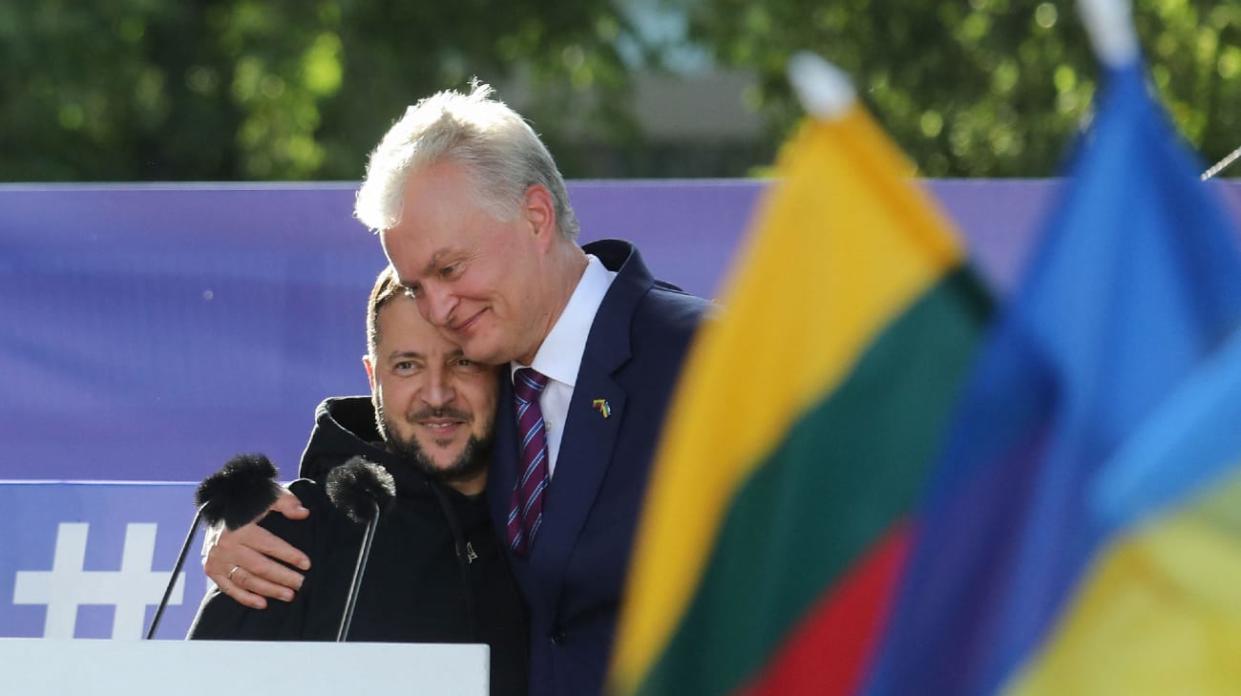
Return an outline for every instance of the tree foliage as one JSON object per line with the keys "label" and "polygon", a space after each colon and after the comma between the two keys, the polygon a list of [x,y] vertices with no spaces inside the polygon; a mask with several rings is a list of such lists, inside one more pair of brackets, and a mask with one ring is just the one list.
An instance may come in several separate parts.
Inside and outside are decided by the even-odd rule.
{"label": "tree foliage", "polygon": [[608,0],[534,0],[423,2],[400,0],[20,0],[0,4],[0,180],[118,180],[357,179],[368,151],[411,100],[446,87],[463,87],[472,75],[497,83],[520,77],[535,95],[524,111],[555,140],[569,119],[568,98],[583,91],[596,95],[589,118],[603,138],[622,139],[632,131],[622,108],[627,82],[617,44],[632,30]]}
{"label": "tree foliage", "polygon": [[[701,171],[686,164],[698,143],[647,143],[630,114],[632,69],[651,66],[632,55],[653,55],[653,44],[634,29],[624,0],[458,0],[447,2],[383,0],[11,0],[0,5],[0,180],[185,180],[358,179],[369,148],[411,100],[446,87],[462,87],[473,74],[499,85],[521,83],[519,109],[535,122],[569,176],[599,175],[602,170],[646,177]],[[754,72],[759,84],[745,98],[769,126],[751,152],[760,159],[785,137],[801,114],[785,79],[785,62],[795,50],[813,49],[851,72],[866,102],[927,176],[1043,176],[1055,173],[1068,140],[1088,116],[1099,70],[1070,0],[906,0],[895,2],[848,0],[642,0],[689,19],[688,44],[707,48],[719,66]],[[1153,81],[1186,137],[1213,161],[1241,143],[1241,5],[1200,0],[1135,0],[1136,18]],[[718,175],[738,174],[748,166],[733,159],[704,157],[701,162],[731,162]]]}
{"label": "tree foliage", "polygon": [[[750,0],[705,0],[684,5],[691,14],[691,35],[711,48],[721,64],[757,70],[760,84],[750,100],[767,115],[773,134],[786,133],[800,113],[783,73],[787,58],[797,50],[814,50],[852,74],[866,103],[927,176],[1047,176],[1056,172],[1068,140],[1087,119],[1100,72],[1077,13],[1075,1],[1001,0],[874,2],[867,0],[779,0],[757,3]],[[1135,20],[1153,81],[1183,134],[1212,162],[1241,144],[1241,4],[1188,0],[1134,0]]]}

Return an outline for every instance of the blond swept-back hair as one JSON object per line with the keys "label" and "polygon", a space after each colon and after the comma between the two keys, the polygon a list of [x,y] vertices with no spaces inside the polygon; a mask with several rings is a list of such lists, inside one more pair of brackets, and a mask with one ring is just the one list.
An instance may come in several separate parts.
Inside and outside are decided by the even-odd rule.
{"label": "blond swept-back hair", "polygon": [[481,204],[500,220],[512,220],[528,187],[539,183],[551,191],[559,234],[567,240],[576,240],[579,227],[566,193],[563,177],[542,141],[522,117],[494,96],[492,87],[475,79],[468,94],[445,89],[412,105],[389,130],[369,157],[365,177],[356,198],[355,217],[374,232],[390,229],[401,220],[403,189],[411,171],[449,159],[464,165],[482,199]]}

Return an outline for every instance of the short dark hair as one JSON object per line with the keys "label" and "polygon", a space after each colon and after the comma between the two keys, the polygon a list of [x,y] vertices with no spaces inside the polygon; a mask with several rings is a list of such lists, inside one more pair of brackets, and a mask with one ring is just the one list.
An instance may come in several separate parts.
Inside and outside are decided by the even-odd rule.
{"label": "short dark hair", "polygon": [[393,267],[389,264],[378,274],[368,300],[366,320],[367,350],[373,357],[379,340],[378,319],[379,312],[391,299],[400,295],[412,297],[411,293],[400,281]]}

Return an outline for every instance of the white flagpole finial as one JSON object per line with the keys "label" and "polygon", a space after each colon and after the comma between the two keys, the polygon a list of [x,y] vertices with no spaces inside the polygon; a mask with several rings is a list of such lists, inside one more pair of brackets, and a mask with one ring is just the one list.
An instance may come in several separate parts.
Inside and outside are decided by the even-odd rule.
{"label": "white flagpole finial", "polygon": [[814,116],[826,119],[835,119],[843,116],[856,101],[856,94],[849,78],[842,70],[811,52],[799,52],[790,58],[787,69],[790,80],[805,110]]}
{"label": "white flagpole finial", "polygon": [[1130,0],[1079,0],[1079,9],[1092,44],[1099,59],[1104,63],[1112,67],[1122,67],[1136,61],[1138,54],[1138,41],[1132,18],[1132,9]]}

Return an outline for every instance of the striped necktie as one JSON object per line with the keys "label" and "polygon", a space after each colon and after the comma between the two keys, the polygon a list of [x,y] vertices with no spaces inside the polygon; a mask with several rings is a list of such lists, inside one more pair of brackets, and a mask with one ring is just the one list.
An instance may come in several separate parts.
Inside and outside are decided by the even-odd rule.
{"label": "striped necktie", "polygon": [[530,368],[522,368],[515,373],[513,390],[519,442],[519,473],[514,486],[507,523],[507,538],[511,548],[518,555],[527,555],[542,522],[543,500],[549,480],[549,472],[545,425],[538,399],[548,382],[548,377]]}

